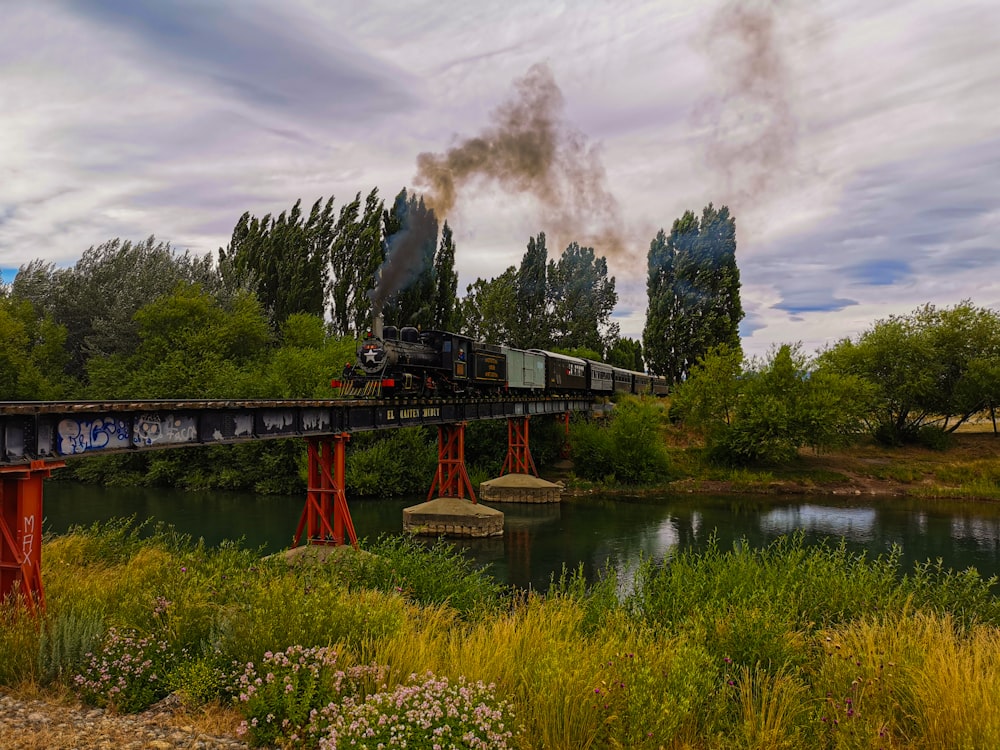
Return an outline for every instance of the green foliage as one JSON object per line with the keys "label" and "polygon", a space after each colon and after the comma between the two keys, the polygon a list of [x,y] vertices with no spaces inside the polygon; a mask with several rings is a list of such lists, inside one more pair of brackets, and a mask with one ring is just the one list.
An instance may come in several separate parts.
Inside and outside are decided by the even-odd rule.
{"label": "green foliage", "polygon": [[74,679],[74,684],[81,698],[92,705],[110,707],[121,713],[132,713],[145,709],[168,693],[167,671],[174,658],[166,641],[141,636],[133,631],[120,632],[112,627],[106,634],[98,651],[88,654],[83,669]]}
{"label": "green foliage", "polygon": [[546,238],[543,232],[534,237],[530,237],[515,278],[516,324],[512,330],[509,342],[513,347],[526,348],[550,349],[552,345],[552,323],[548,303],[547,258]]}
{"label": "green foliage", "polygon": [[228,398],[251,397],[255,394],[252,366],[270,339],[266,320],[256,299],[245,294],[236,296],[228,307],[198,286],[179,286],[173,294],[141,309],[135,315],[141,343],[133,355],[125,357],[95,358],[87,362],[94,397],[139,398]]}
{"label": "green foliage", "polygon": [[683,382],[699,360],[715,347],[723,344],[739,349],[738,326],[744,315],[740,299],[740,276],[736,261],[735,221],[725,206],[717,210],[710,203],[703,211],[700,222],[693,212],[688,211],[674,222],[668,238],[661,229],[651,243],[648,255],[647,291],[649,303],[643,337],[645,360],[651,372],[667,377],[673,383]]}
{"label": "green foliage", "polygon": [[348,493],[353,496],[364,497],[389,497],[426,492],[437,463],[437,451],[428,431],[421,428],[402,428],[380,433],[355,436],[349,445],[345,479]]}
{"label": "green foliage", "polygon": [[363,701],[340,701],[331,703],[321,713],[323,721],[329,725],[328,735],[322,739],[318,747],[332,750],[337,747],[354,746],[360,742],[362,747],[453,748],[457,750],[488,748],[503,750],[514,747],[512,740],[514,723],[510,703],[496,698],[494,685],[468,681],[462,676],[452,685],[446,676],[441,678],[429,673],[420,677],[413,675],[409,682],[392,690],[373,694]]}
{"label": "green foliage", "polygon": [[371,301],[367,292],[374,287],[376,272],[383,259],[382,236],[382,216],[384,207],[376,187],[367,196],[362,210],[360,192],[353,201],[341,208],[330,247],[330,263],[332,279],[330,289],[332,327],[337,335],[358,337],[371,322]]}
{"label": "green foliage", "polygon": [[373,588],[383,591],[396,591],[412,601],[421,605],[446,604],[459,613],[469,617],[496,609],[501,604],[504,587],[497,583],[485,569],[477,569],[452,545],[440,540],[428,547],[411,537],[386,536],[365,547],[372,555],[352,557],[339,563],[341,580],[351,587]]}
{"label": "green foliage", "polygon": [[757,463],[782,463],[794,459],[800,446],[826,448],[845,443],[860,432],[868,399],[868,389],[855,377],[825,372],[814,376],[809,370],[809,363],[797,346],[784,345],[771,351],[766,359],[754,361],[743,371],[738,350],[725,346],[709,352],[692,371],[690,377],[676,388],[671,411],[706,434],[710,457],[717,463],[739,466]]}
{"label": "green foliage", "polygon": [[69,608],[53,613],[42,625],[39,635],[38,660],[39,674],[44,683],[67,679],[83,670],[90,654],[98,650],[106,630],[103,611],[79,611]]}
{"label": "green foliage", "polygon": [[505,344],[511,341],[518,325],[518,310],[516,300],[516,270],[514,266],[510,266],[499,276],[487,281],[480,278],[468,286],[461,307],[464,332],[474,339]]}
{"label": "green foliage", "polygon": [[338,668],[336,651],[329,647],[304,648],[292,645],[283,651],[264,653],[257,666],[249,661],[230,690],[238,697],[240,712],[246,718],[237,733],[247,735],[253,746],[271,746],[280,742],[283,746],[306,746],[306,739],[315,741],[325,728],[325,722],[315,714],[328,705],[345,701],[362,701],[377,686],[382,686],[382,670],[376,667],[350,667],[346,671]]}
{"label": "green foliage", "polygon": [[64,349],[67,333],[65,327],[55,323],[50,314],[38,314],[30,302],[17,300],[0,294],[0,400],[50,400],[59,398],[67,391],[69,383],[62,374],[68,359]]}
{"label": "green foliage", "polygon": [[439,330],[453,331],[458,328],[459,320],[459,314],[456,308],[458,275],[454,269],[455,259],[455,248],[452,230],[446,221],[442,229],[440,245],[434,259],[434,277],[435,281],[434,298],[434,306],[432,327]]}
{"label": "green foliage", "polygon": [[596,256],[593,248],[583,247],[574,242],[567,247],[558,261],[550,261],[547,269],[549,296],[552,312],[551,317],[553,345],[566,349],[585,348],[595,352],[603,352],[611,342],[618,338],[618,325],[609,321],[618,299],[614,277],[609,277],[606,258]]}
{"label": "green foliage", "polygon": [[921,426],[935,423],[951,433],[972,416],[991,407],[1000,400],[1000,315],[991,309],[974,307],[970,301],[964,301],[952,308],[940,309],[928,304],[905,316],[894,316],[877,322],[854,340],[844,339],[823,353],[818,360],[820,370],[853,376],[866,382],[874,394],[866,416],[873,434],[885,444],[916,442]]}
{"label": "green foliage", "polygon": [[662,406],[651,400],[629,398],[618,401],[607,426],[591,421],[575,422],[571,431],[571,448],[577,473],[585,479],[610,481],[625,484],[650,484],[665,479],[669,473],[669,461],[661,430],[663,415]]}
{"label": "green foliage", "polygon": [[171,293],[180,284],[196,284],[212,292],[220,291],[220,280],[213,266],[211,255],[193,256],[187,252],[176,254],[167,243],[159,243],[151,236],[144,241],[135,243],[117,238],[86,250],[73,268],[58,269],[52,264],[37,259],[21,267],[12,285],[14,299],[31,301],[37,311],[51,317],[54,322],[66,329],[65,350],[67,371],[76,378],[85,375],[87,361],[131,354],[139,342],[139,329],[133,315],[142,307],[153,304],[160,298]]}
{"label": "green foliage", "polygon": [[322,197],[314,203],[307,218],[303,214],[299,199],[289,212],[283,212],[275,219],[269,213],[260,219],[245,212],[236,224],[229,246],[219,249],[219,267],[222,278],[230,290],[251,288],[276,327],[281,325],[292,313],[303,312],[320,316],[324,313],[328,276],[329,249],[334,235],[335,217],[332,196],[324,205]]}
{"label": "green foliage", "polygon": [[608,350],[606,360],[608,364],[637,372],[645,372],[645,366],[643,358],[642,345],[640,341],[625,337],[618,337]]}

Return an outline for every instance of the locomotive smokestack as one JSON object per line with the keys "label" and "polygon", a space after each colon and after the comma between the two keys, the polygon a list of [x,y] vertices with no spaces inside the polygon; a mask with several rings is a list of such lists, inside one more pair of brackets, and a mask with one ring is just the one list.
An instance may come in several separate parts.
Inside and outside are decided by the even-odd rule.
{"label": "locomotive smokestack", "polygon": [[374,316],[373,323],[372,332],[374,336],[380,339],[383,337],[384,319],[384,315],[380,312]]}

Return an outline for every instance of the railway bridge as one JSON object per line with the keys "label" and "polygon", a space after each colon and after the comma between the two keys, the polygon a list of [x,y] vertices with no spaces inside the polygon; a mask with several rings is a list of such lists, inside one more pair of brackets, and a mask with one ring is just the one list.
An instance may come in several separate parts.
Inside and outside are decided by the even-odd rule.
{"label": "railway bridge", "polygon": [[20,592],[31,610],[44,605],[41,571],[42,505],[44,480],[73,457],[237,443],[259,440],[297,438],[305,440],[308,454],[307,498],[292,544],[358,544],[344,489],[346,444],[352,433],[415,426],[438,426],[438,465],[428,496],[476,499],[464,465],[464,426],[471,420],[508,419],[508,451],[503,472],[534,473],[529,450],[528,421],[534,415],[557,415],[567,419],[572,411],[590,411],[593,400],[579,397],[494,397],[467,399],[347,400],[152,400],[58,402],[0,402],[0,600]]}

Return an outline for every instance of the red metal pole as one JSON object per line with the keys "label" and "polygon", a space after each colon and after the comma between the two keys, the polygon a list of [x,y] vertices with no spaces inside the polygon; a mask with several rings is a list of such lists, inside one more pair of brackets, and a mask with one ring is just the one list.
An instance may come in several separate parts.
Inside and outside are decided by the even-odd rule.
{"label": "red metal pole", "polygon": [[345,490],[346,460],[346,444],[350,437],[347,432],[331,437],[307,438],[308,461],[307,472],[307,499],[293,539],[293,547],[300,546],[305,533],[305,543],[321,545],[342,545],[346,543],[344,534],[351,545],[357,548],[357,538],[347,503]]}
{"label": "red metal pole", "polygon": [[464,438],[465,422],[454,424],[439,425],[439,450],[438,465],[428,495],[428,501],[436,496],[466,498],[466,493],[473,504],[477,503],[475,493],[465,467],[464,454]]}
{"label": "red metal pole", "polygon": [[508,450],[501,474],[512,473],[531,474],[537,477],[538,473],[532,458],[529,445],[529,416],[508,418]]}
{"label": "red metal pole", "polygon": [[0,600],[13,596],[21,596],[32,614],[44,609],[45,604],[41,573],[42,513],[43,481],[51,475],[52,470],[64,466],[63,462],[32,461],[30,465],[0,468]]}
{"label": "red metal pole", "polygon": [[570,412],[566,411],[562,416],[562,420],[564,424],[564,443],[560,452],[563,458],[568,458],[570,454]]}

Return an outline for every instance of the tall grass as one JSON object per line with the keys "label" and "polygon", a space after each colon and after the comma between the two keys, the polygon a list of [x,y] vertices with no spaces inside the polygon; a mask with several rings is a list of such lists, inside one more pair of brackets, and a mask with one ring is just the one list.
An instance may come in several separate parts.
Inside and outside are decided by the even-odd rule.
{"label": "tall grass", "polygon": [[[324,564],[294,566],[232,545],[211,550],[166,530],[141,529],[126,523],[80,529],[45,543],[47,612],[39,623],[9,603],[0,608],[0,687],[32,683],[70,690],[84,672],[90,701],[134,709],[168,690],[177,690],[190,705],[219,700],[245,713],[236,679],[271,653],[330,647],[344,669],[378,664],[387,692],[429,673],[452,684],[482,682],[513,717],[518,748],[628,748],[985,748],[1000,747],[1000,620],[994,586],[971,571],[955,573],[930,564],[901,572],[896,553],[874,559],[848,553],[842,546],[806,548],[796,536],[756,551],[745,546],[680,554],[662,563],[646,562],[621,594],[616,570],[591,583],[578,570],[556,581],[548,594],[509,594],[470,567],[449,548],[384,539],[370,547],[377,555],[347,552]],[[102,694],[97,655],[113,653],[122,672],[130,644],[161,643],[168,658],[162,690],[133,679],[118,700]],[[289,695],[298,717],[310,714],[312,696]],[[271,708],[264,704],[251,709],[266,717]]]}

